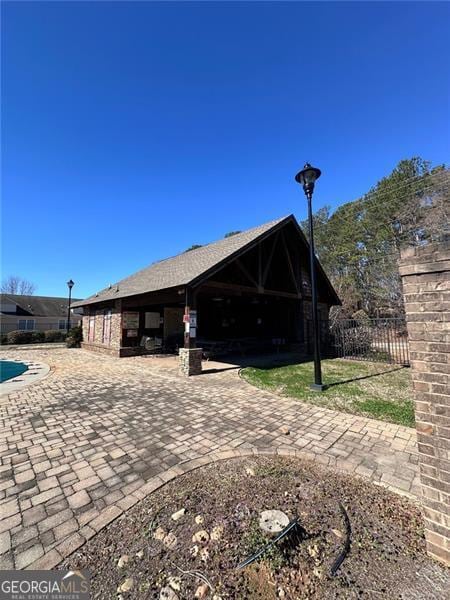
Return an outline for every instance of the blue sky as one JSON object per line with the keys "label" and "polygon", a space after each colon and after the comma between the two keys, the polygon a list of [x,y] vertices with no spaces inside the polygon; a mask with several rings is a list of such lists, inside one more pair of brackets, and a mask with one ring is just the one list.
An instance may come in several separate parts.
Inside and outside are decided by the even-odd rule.
{"label": "blue sky", "polygon": [[66,280],[75,280],[74,296],[84,297],[158,259],[178,253],[193,243],[204,243],[222,237],[227,231],[247,228],[292,212],[301,220],[306,213],[303,193],[292,177],[307,159],[324,172],[316,187],[315,208],[328,204],[335,206],[360,196],[403,159],[417,154],[436,163],[448,162],[449,134],[449,3],[372,2],[262,3],[3,2],[2,15],[2,275],[17,274],[36,283],[41,295],[66,295]]}

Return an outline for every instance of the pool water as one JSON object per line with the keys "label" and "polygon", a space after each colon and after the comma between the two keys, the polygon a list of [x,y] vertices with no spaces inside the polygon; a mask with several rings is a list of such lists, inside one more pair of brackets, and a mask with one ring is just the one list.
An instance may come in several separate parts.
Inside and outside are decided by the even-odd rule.
{"label": "pool water", "polygon": [[0,383],[18,376],[24,373],[28,368],[26,364],[19,362],[3,360],[0,360]]}

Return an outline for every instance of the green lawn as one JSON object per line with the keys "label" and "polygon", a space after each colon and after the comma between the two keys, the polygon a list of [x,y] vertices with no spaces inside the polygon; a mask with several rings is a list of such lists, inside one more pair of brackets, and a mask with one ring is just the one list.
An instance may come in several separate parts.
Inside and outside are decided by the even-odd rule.
{"label": "green lawn", "polygon": [[415,426],[410,369],[381,363],[356,361],[340,359],[322,360],[323,382],[329,386],[324,392],[316,392],[309,389],[309,385],[313,380],[313,362],[308,362],[286,366],[270,368],[244,368],[240,374],[248,382],[258,387],[271,390],[282,395],[292,397],[306,402],[336,410],[362,415],[411,427]]}

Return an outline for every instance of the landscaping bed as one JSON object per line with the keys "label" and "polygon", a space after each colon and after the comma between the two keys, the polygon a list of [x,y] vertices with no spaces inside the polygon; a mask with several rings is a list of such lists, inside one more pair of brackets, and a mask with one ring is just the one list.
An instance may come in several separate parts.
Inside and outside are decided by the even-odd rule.
{"label": "landscaping bed", "polygon": [[310,390],[309,385],[314,379],[314,368],[312,362],[277,367],[259,368],[246,368],[241,371],[241,376],[247,381],[255,386],[310,403],[328,408],[361,415],[411,427],[415,427],[413,395],[409,368],[380,363],[340,359],[322,360],[323,382],[329,386],[325,391],[320,393]]}
{"label": "landscaping bed", "polygon": [[[62,564],[63,568],[90,570],[92,598],[155,599],[176,600],[200,598],[253,600],[312,598],[322,599],[343,598],[444,598],[450,584],[450,572],[426,557],[420,512],[410,501],[361,479],[337,473],[308,461],[266,457],[256,457],[217,463],[195,470],[170,482],[149,496],[95,536]],[[237,570],[238,564],[274,537],[260,528],[260,512],[270,509],[281,510],[291,520],[298,517],[300,526],[295,536],[288,536],[251,565]],[[347,527],[340,503],[346,509],[351,529],[350,548],[335,576],[330,575],[330,568],[346,546]]]}

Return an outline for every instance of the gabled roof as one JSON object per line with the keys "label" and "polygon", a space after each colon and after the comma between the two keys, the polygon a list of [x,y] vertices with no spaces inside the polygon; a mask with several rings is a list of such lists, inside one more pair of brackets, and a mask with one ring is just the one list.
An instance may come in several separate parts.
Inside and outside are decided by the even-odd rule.
{"label": "gabled roof", "polygon": [[[15,304],[18,308],[17,312],[13,313],[1,310],[1,314],[14,314],[26,316],[47,317],[67,317],[68,303],[68,298],[39,296],[31,295],[20,295],[5,293],[0,293],[0,301],[2,305],[8,304]],[[78,299],[74,301],[81,301]]]}
{"label": "gabled roof", "polygon": [[[206,245],[154,263],[132,275],[104,289],[82,301],[74,303],[74,307],[137,295],[175,287],[197,284],[219,268],[226,261],[238,256],[257,242],[270,235],[279,228],[290,222],[294,222],[304,242],[308,246],[306,239],[293,215],[289,215]],[[328,279],[319,265],[320,270],[330,289],[332,297],[336,298],[336,304],[340,302]]]}

